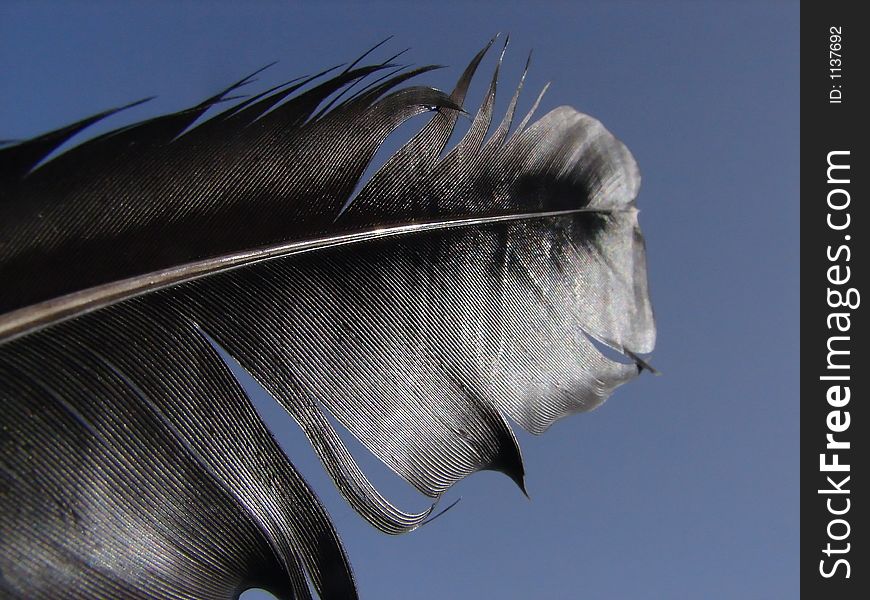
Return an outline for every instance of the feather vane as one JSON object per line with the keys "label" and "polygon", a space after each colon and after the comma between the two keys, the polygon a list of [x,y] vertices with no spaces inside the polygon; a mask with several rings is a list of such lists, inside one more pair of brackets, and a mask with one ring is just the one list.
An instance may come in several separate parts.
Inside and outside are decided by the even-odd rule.
{"label": "feather vane", "polygon": [[[520,89],[489,138],[498,74],[497,70],[465,136],[445,154],[471,80],[489,45],[474,58],[450,95],[422,86],[400,87],[433,67],[394,72],[389,61],[301,79],[250,98],[192,127],[206,111],[249,82],[243,80],[193,108],[107,133],[42,163],[56,146],[113,110],[44,136],[0,149],[0,398],[3,408],[0,449],[0,593],[10,597],[233,597],[249,586],[265,587],[280,597],[310,598],[309,583],[321,598],[355,598],[354,579],[338,537],[317,499],[274,441],[220,354],[226,353],[258,380],[299,424],[344,497],[369,523],[390,534],[417,528],[432,512],[408,513],[394,506],[368,481],[328,418],[333,418],[422,494],[436,499],[456,481],[482,468],[502,471],[524,488],[521,454],[508,419],[537,434],[568,414],[595,408],[618,386],[636,376],[656,337],[647,287],[644,246],[634,202],[641,178],[630,152],[595,119],[564,106],[531,123],[533,108],[510,134]],[[389,134],[409,118],[429,112],[433,117],[354,194],[367,165]],[[623,363],[602,355],[595,343],[603,343],[628,357]],[[369,75],[380,79],[349,92]]]}

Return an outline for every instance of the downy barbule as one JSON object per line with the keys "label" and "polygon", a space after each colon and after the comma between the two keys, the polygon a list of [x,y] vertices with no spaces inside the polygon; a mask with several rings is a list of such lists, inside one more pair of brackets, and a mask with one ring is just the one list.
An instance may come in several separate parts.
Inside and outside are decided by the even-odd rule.
{"label": "downy barbule", "polygon": [[[0,596],[6,598],[233,598],[249,587],[265,588],[282,598],[354,598],[357,594],[348,559],[325,510],[274,440],[227,364],[231,357],[257,380],[297,422],[345,499],[372,525],[389,534],[408,532],[431,517],[394,508],[365,477],[332,424],[337,422],[419,492],[435,500],[458,480],[480,469],[501,470],[523,488],[524,466],[509,420],[537,435],[565,415],[596,408],[618,386],[639,374],[656,334],[648,296],[644,247],[634,202],[641,178],[630,151],[595,119],[563,106],[532,122],[532,111],[513,126],[519,88],[497,125],[491,125],[498,67],[475,115],[462,110],[469,83],[488,46],[470,61],[451,94],[408,83],[433,67],[396,70],[390,62],[333,69],[241,100],[204,121],[199,117],[236,91],[245,80],[192,108],[118,129],[50,157],[54,149],[115,109],[38,137],[0,147]],[[426,112],[432,117],[363,184],[359,181],[383,140],[406,119]],[[459,141],[447,148],[457,122],[469,125]],[[615,348],[616,361],[598,349]]]}

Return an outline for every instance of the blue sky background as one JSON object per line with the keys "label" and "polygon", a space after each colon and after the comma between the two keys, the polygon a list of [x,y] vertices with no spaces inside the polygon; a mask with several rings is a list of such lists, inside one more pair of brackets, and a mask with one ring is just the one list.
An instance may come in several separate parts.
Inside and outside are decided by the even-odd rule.
{"label": "blue sky background", "polygon": [[[449,66],[420,80],[449,90],[472,55],[497,31],[512,34],[497,107],[504,108],[530,48],[535,52],[521,108],[526,110],[543,84],[553,82],[539,114],[565,103],[596,116],[632,149],[644,176],[639,202],[647,242],[652,292],[660,339],[652,361],[665,375],[644,377],[621,389],[599,410],[562,421],[540,438],[520,432],[531,502],[503,475],[481,472],[458,484],[445,498],[463,500],[445,516],[409,536],[388,537],[367,526],[339,497],[290,421],[278,417],[275,428],[292,458],[323,498],[345,543],[364,598],[792,598],[798,596],[798,349],[798,236],[799,66],[798,2],[549,2],[310,3],[252,2],[243,7],[221,2],[4,2],[0,7],[0,139],[27,137],[111,107],[156,94],[157,99],[113,119],[93,132],[193,104],[273,59],[281,61],[262,75],[255,89],[351,60],[387,35],[396,35],[379,57],[410,46],[406,61]],[[402,507],[419,510],[426,502],[374,461],[357,453],[375,481]],[[469,107],[475,109],[498,52],[491,53],[470,96]]]}

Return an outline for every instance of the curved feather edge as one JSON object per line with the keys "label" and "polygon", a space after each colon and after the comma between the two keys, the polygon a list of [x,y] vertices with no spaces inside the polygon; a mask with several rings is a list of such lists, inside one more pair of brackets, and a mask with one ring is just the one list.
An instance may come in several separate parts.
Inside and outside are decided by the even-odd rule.
{"label": "curved feather edge", "polygon": [[[300,425],[344,497],[367,521],[390,534],[414,529],[430,514],[401,512],[370,484],[325,416],[328,412],[395,472],[434,499],[457,480],[479,469],[502,470],[523,487],[522,458],[507,417],[536,434],[567,414],[593,408],[640,369],[602,357],[586,335],[619,350],[641,367],[654,344],[655,329],[648,297],[643,243],[634,208],[640,177],[630,152],[594,119],[563,106],[528,126],[539,100],[509,137],[520,88],[488,140],[499,67],[465,136],[442,158],[471,79],[491,41],[470,63],[450,96],[426,87],[394,88],[431,67],[393,73],[391,61],[346,70],[317,84],[328,71],[259,94],[190,129],[191,124],[249,78],[191,109],[111,132],[37,165],[54,147],[106,113],[28,142],[0,149],[0,279],[21,283],[0,297],[0,393],[5,407],[0,470],[0,589],[9,596],[164,596],[231,597],[252,584],[282,596],[309,597],[306,573],[320,597],[355,597],[353,577],[337,536],[314,495],[276,445],[215,348],[224,349],[274,396]],[[351,194],[376,150],[397,124],[431,110],[432,120],[382,166],[355,197]],[[344,99],[351,86],[386,70],[387,74]]]}

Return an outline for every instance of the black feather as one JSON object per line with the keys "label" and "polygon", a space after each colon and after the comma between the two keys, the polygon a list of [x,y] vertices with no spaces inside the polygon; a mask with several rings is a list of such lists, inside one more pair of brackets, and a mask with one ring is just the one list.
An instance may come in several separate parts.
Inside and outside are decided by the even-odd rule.
{"label": "black feather", "polygon": [[[531,111],[509,136],[519,91],[488,140],[498,71],[464,138],[444,155],[471,80],[486,48],[473,59],[450,96],[431,88],[398,86],[433,67],[394,72],[389,61],[299,80],[253,97],[191,128],[203,113],[247,81],[243,80],[195,107],[100,136],[40,164],[63,141],[112,110],[39,138],[0,149],[0,400],[0,594],[11,597],[233,597],[248,586],[266,587],[281,597],[310,597],[306,575],[322,598],[355,598],[354,580],[338,538],[314,495],[278,448],[219,354],[225,350],[260,382],[300,425],[346,499],[373,525],[392,534],[415,528],[429,515],[397,510],[369,483],[326,418],[331,414],[393,470],[433,499],[474,470],[499,469],[524,486],[520,452],[507,418],[538,434],[564,415],[596,407],[617,386],[635,376],[654,343],[643,247],[634,205],[640,177],[629,151],[594,119],[562,106],[530,125]],[[370,160],[389,133],[409,117],[431,111],[431,121],[377,171],[357,195],[352,195]],[[625,353],[625,363],[602,356],[592,339]]]}

